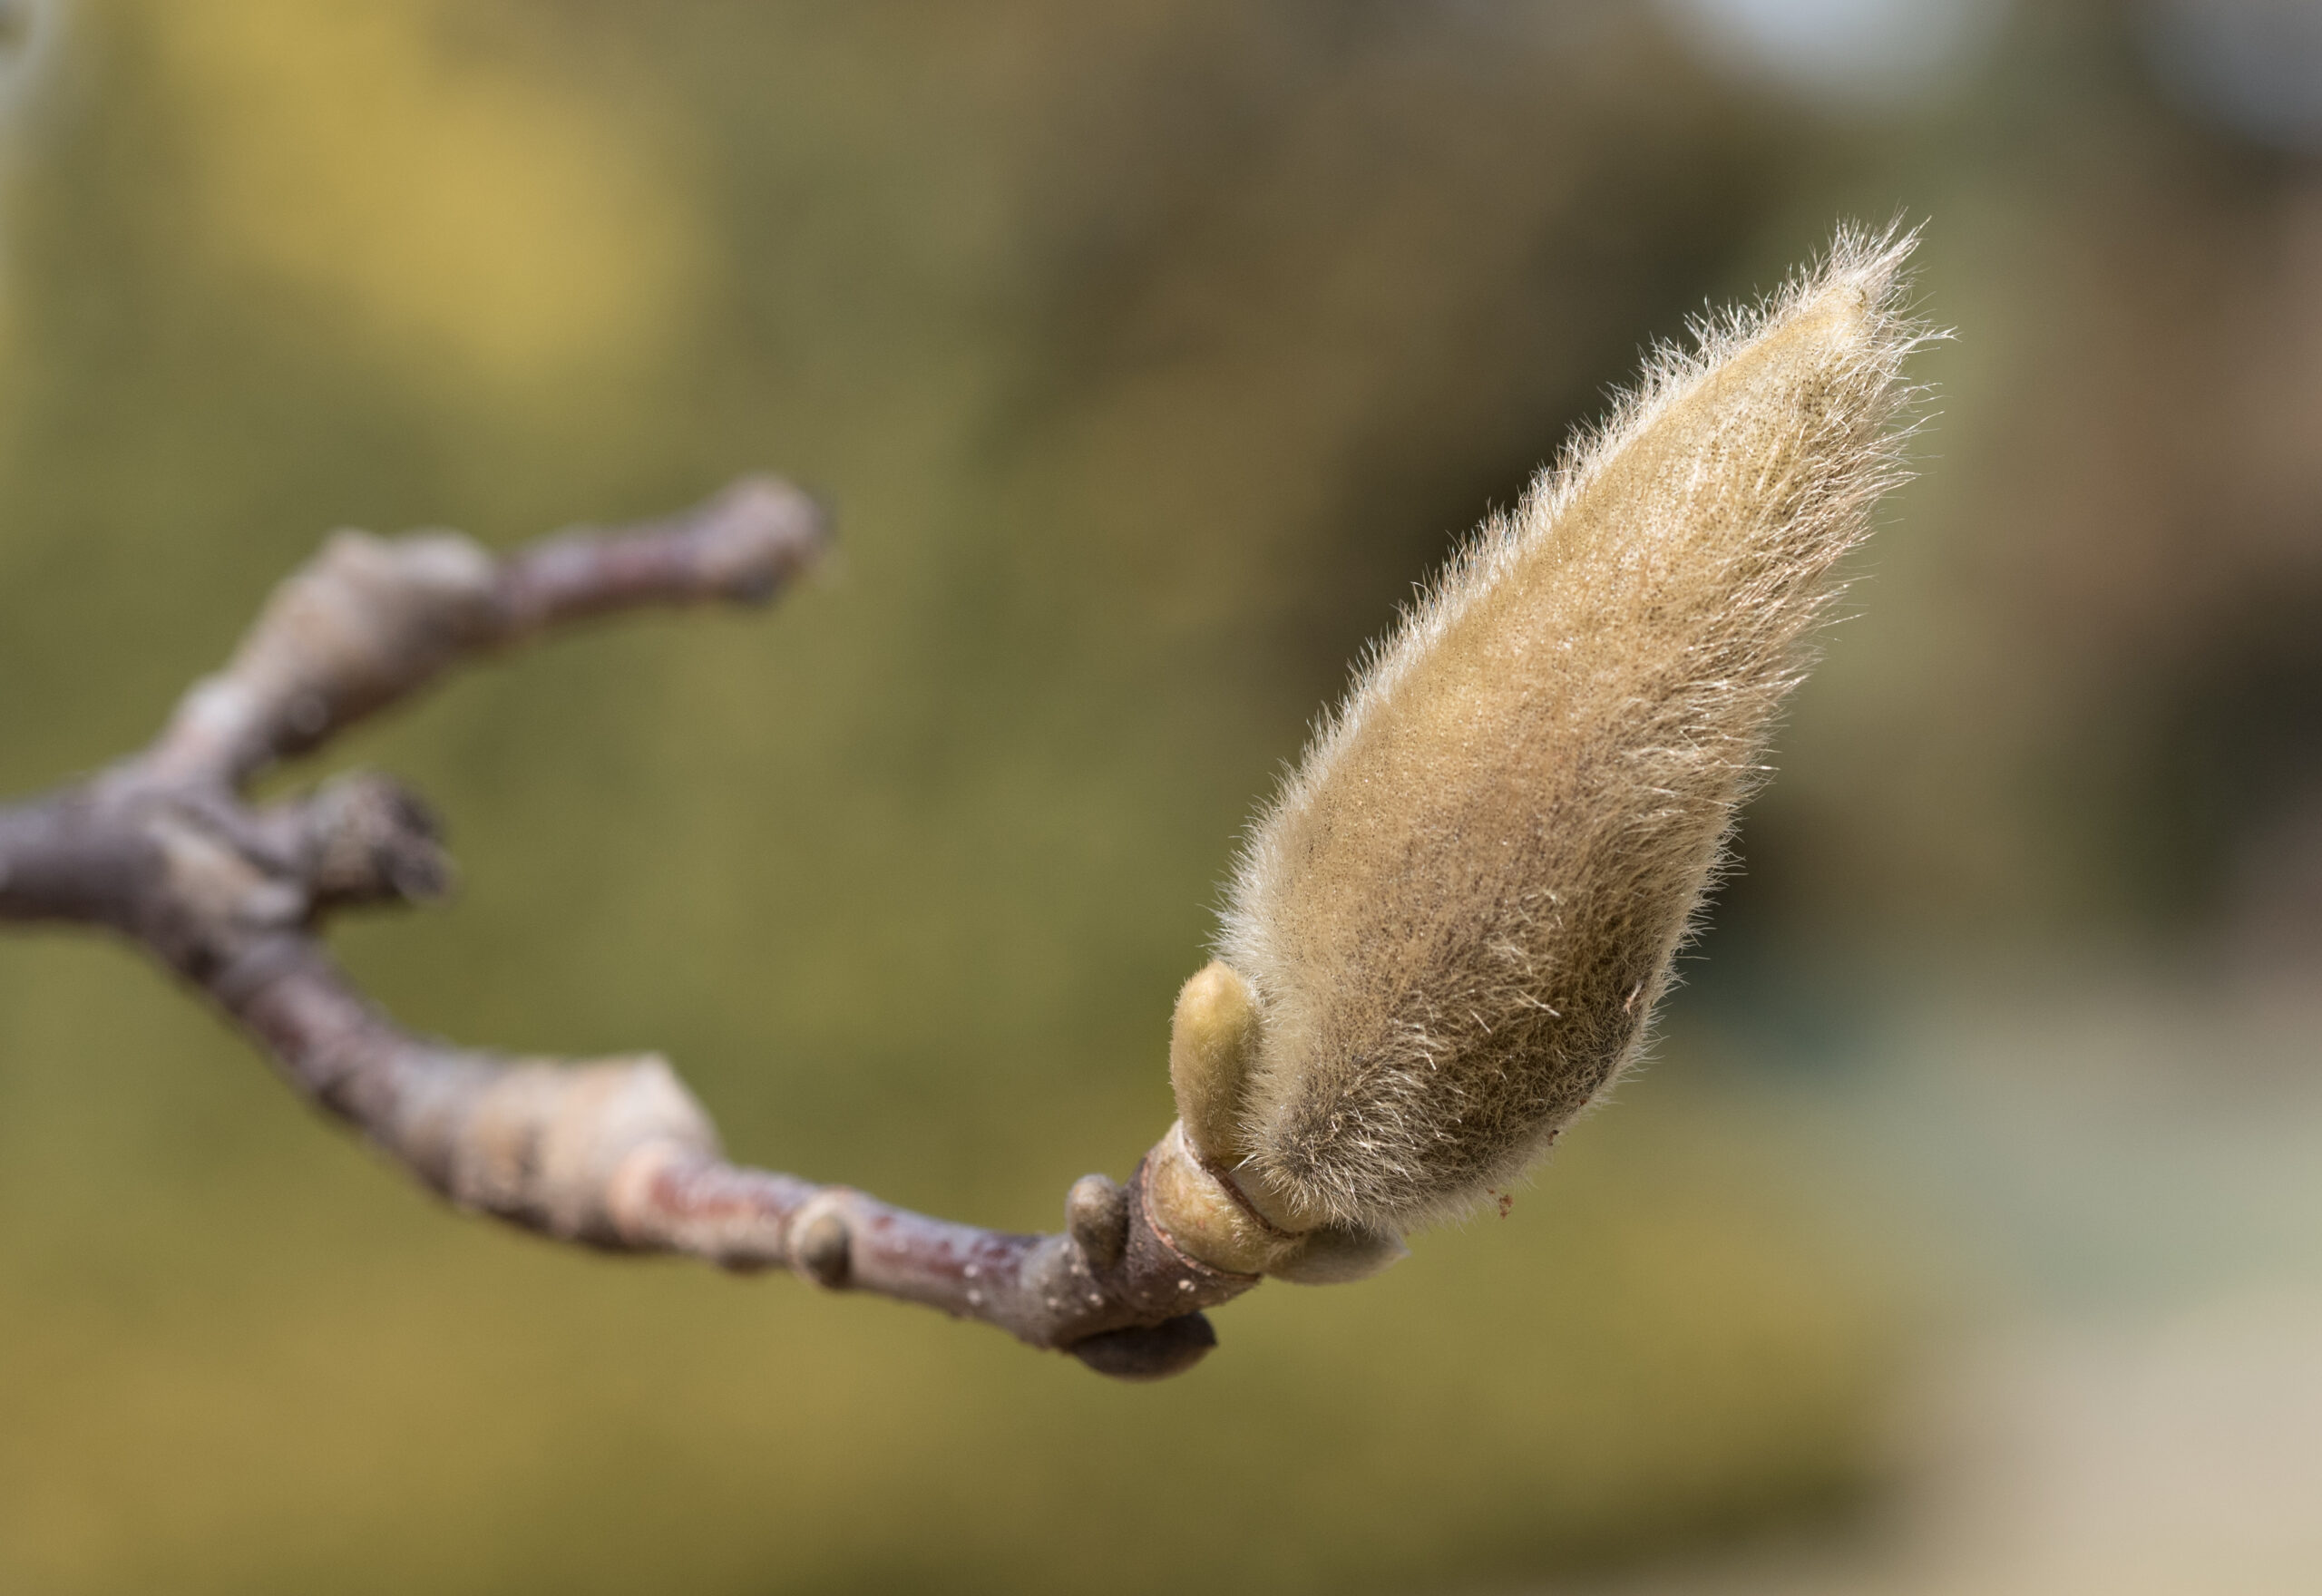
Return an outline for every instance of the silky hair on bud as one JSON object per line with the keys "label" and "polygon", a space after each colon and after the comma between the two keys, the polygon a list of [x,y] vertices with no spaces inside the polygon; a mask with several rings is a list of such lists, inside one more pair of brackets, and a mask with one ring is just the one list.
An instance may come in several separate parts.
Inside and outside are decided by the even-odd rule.
{"label": "silky hair on bud", "polygon": [[1903,315],[1901,268],[1916,240],[1842,231],[1827,258],[1759,307],[1695,326],[1696,348],[1654,350],[1639,389],[1534,482],[1514,511],[1488,520],[1364,665],[1253,832],[1237,865],[1216,952],[1256,994],[1255,1041],[1239,1069],[1236,1182],[1295,1222],[1401,1229],[1460,1212],[1533,1160],[1634,1056],[1740,807],[1761,781],[1769,725],[1810,662],[1803,641],[1831,602],[1833,566],[1863,535],[1878,497],[1900,480],[1904,359],[1929,336]]}

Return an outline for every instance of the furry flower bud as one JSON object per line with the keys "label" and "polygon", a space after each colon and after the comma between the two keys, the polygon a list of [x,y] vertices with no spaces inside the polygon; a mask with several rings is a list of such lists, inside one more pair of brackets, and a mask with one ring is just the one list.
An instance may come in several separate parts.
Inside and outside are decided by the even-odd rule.
{"label": "furry flower bud", "polygon": [[1740,807],[1759,782],[1769,723],[1808,663],[1802,641],[1830,602],[1834,563],[1864,535],[1872,504],[1898,478],[1902,360],[1924,339],[1900,314],[1898,271],[1913,240],[1843,234],[1827,261],[1759,308],[1697,329],[1697,351],[1657,350],[1640,390],[1534,483],[1514,511],[1489,519],[1371,657],[1257,827],[1239,863],[1217,951],[1256,995],[1255,1039],[1203,1072],[1234,1076],[1238,1122],[1230,1138],[1188,1111],[1205,1143],[1233,1142],[1237,1183],[1289,1222],[1401,1229],[1461,1211],[1539,1153],[1634,1056]]}

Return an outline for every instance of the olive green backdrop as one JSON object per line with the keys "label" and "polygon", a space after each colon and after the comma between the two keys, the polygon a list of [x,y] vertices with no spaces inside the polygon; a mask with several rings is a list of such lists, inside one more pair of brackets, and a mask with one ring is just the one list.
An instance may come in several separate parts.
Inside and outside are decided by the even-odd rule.
{"label": "olive green backdrop", "polygon": [[[493,543],[686,502],[748,468],[785,472],[837,506],[840,555],[770,617],[657,618],[571,638],[465,678],[336,753],[411,778],[446,814],[464,886],[451,909],[347,924],[337,944],[370,987],[415,1026],[512,1050],[667,1050],[745,1157],[985,1224],[1049,1227],[1075,1175],[1126,1169],[1166,1121],[1166,1015],[1202,949],[1236,828],[1408,588],[1692,310],[1771,286],[1844,215],[1927,217],[1927,311],[1966,336],[1926,362],[1942,412],[1750,828],[1747,865],[1655,1064],[1579,1130],[1507,1216],[1419,1240],[1413,1259],[1361,1289],[1269,1288],[1217,1316],[1223,1348],[1190,1378],[1134,1389],[911,1309],[552,1248],[451,1214],[306,1112],[200,1008],[122,950],[81,937],[0,942],[0,1588],[29,1591],[1464,1591],[1848,1519],[1878,1501],[1887,1399],[1949,1289],[1931,1251],[1863,1221],[1858,1190],[1762,1081],[1846,1067],[1849,1017],[1930,962],[2021,945],[2241,947],[2280,907],[2237,861],[2298,788],[2264,732],[2266,695],[2307,691],[2303,433],[2216,420],[2313,402],[2314,380],[2215,354],[2272,347],[2263,296],[2299,293],[2288,170],[2172,110],[2104,7],[2041,7],[1956,96],[1839,121],[1716,76],[1648,9],[1577,5],[809,5],[85,0],[24,32],[11,70],[0,298],[0,787],[29,791],[132,749],[327,530],[455,525]],[[2220,780],[2161,780],[2200,736]]]}

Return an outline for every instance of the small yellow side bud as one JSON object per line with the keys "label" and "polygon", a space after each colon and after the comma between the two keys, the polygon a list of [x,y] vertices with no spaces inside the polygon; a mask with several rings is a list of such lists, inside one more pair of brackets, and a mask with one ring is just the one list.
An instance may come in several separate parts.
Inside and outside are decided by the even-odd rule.
{"label": "small yellow side bud", "polygon": [[1176,1001],[1170,1051],[1170,1075],[1179,1116],[1198,1153],[1216,1163],[1230,1164],[1241,1155],[1239,1128],[1244,1085],[1256,1055],[1260,1027],[1254,994],[1244,978],[1222,962],[1212,962],[1187,980]]}

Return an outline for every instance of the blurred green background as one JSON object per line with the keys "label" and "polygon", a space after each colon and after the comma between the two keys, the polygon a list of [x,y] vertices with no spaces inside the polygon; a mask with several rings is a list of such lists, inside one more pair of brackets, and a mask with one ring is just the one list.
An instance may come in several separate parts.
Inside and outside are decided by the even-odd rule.
{"label": "blurred green background", "polygon": [[456,525],[493,544],[688,503],[746,469],[780,470],[837,505],[842,553],[773,617],[657,618],[567,639],[467,678],[333,753],[411,778],[447,814],[465,886],[450,910],[346,924],[336,942],[370,987],[415,1026],[512,1050],[668,1050],[745,1157],[984,1224],[1049,1229],[1075,1175],[1126,1170],[1167,1120],[1167,1007],[1201,951],[1236,829],[1410,587],[1693,312],[1770,288],[1844,217],[1925,219],[1924,311],[1961,336],[1924,360],[1936,414],[1810,686],[1654,1058],[1516,1201],[1357,1289],[1268,1289],[1219,1314],[1222,1350],[1187,1379],[1132,1389],[914,1309],[558,1249],[453,1215],[297,1105],[210,1016],[120,948],[63,935],[0,941],[0,1591],[1500,1591],[1711,1569],[1769,1545],[1859,1545],[1921,1492],[1910,1395],[1992,1324],[2138,1325],[2246,1282],[2322,1281],[2312,1085],[2322,871],[2322,16],[2294,0],[1014,0],[752,5],[707,0],[17,0],[0,19],[0,790],[33,791],[134,748],[327,530]]}

